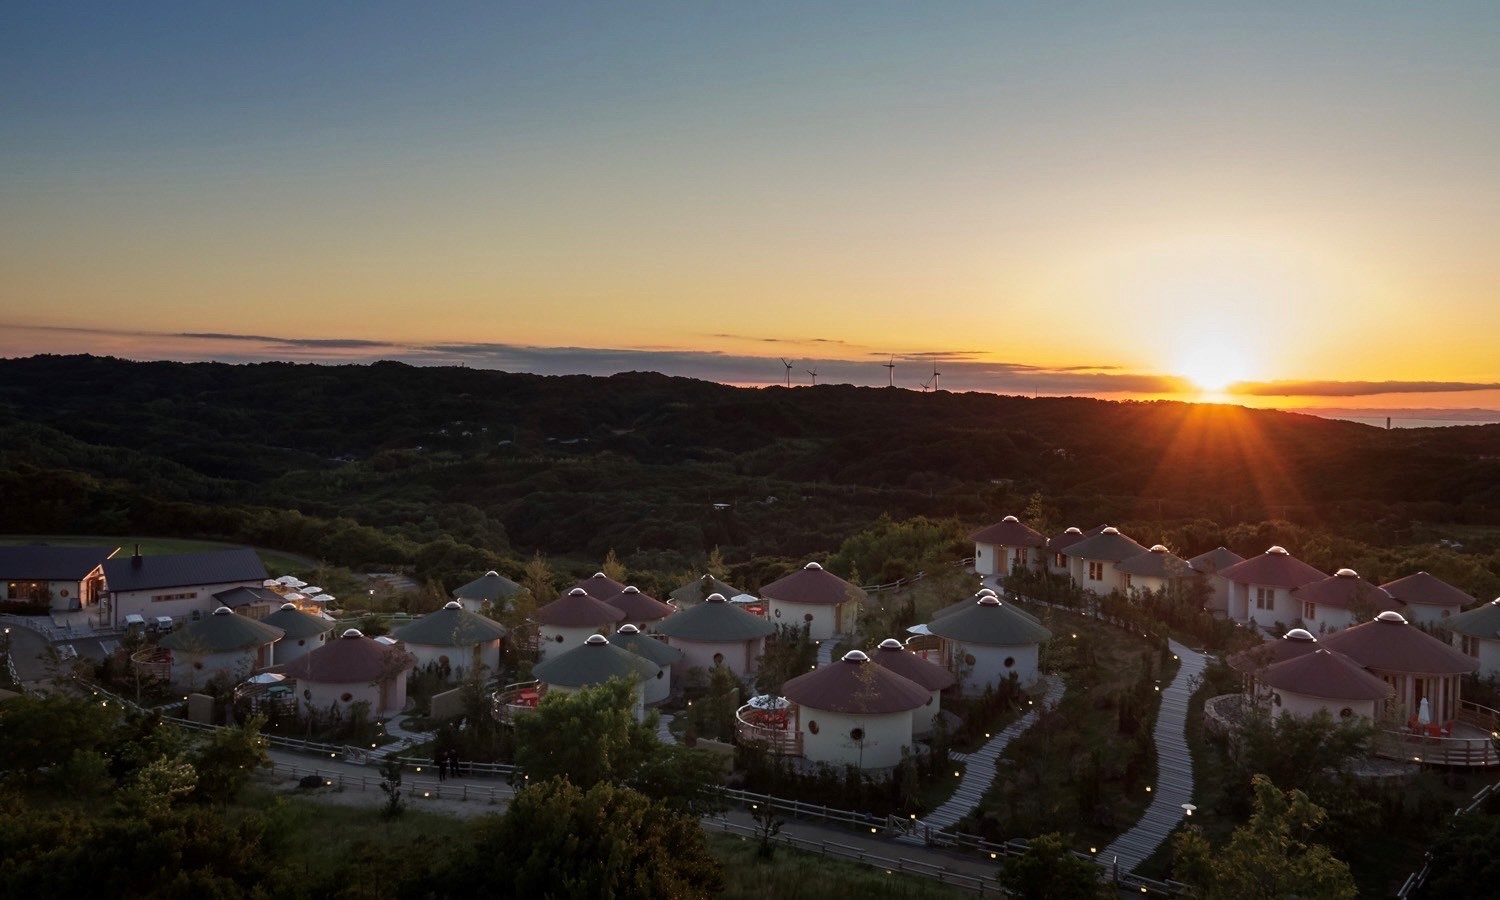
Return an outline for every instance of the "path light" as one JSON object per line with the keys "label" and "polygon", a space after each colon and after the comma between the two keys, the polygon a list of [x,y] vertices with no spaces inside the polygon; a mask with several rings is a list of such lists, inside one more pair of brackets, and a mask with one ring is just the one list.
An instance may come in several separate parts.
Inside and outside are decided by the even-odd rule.
{"label": "path light", "polygon": [[1185,816],[1191,817],[1196,809],[1195,805],[1191,803],[1184,803],[1181,808],[1183,809]]}
{"label": "path light", "polygon": [[1097,848],[1091,846],[1089,850],[1090,854],[1097,854]]}
{"label": "path light", "polygon": [[954,777],[961,777],[960,772],[958,771],[954,771]]}
{"label": "path light", "polygon": [[872,834],[878,833],[876,828],[871,826],[870,830]]}
{"label": "path light", "polygon": [[1148,786],[1145,787],[1145,791],[1148,793],[1152,792],[1152,787],[1148,785]]}

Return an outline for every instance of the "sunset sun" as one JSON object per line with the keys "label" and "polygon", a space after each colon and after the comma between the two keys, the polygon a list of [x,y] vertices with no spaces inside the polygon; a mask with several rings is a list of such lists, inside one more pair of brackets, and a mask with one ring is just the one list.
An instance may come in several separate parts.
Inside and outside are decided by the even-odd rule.
{"label": "sunset sun", "polygon": [[1229,341],[1216,341],[1197,345],[1179,357],[1174,371],[1190,382],[1202,395],[1223,395],[1232,384],[1246,380],[1252,376],[1249,363],[1241,349]]}

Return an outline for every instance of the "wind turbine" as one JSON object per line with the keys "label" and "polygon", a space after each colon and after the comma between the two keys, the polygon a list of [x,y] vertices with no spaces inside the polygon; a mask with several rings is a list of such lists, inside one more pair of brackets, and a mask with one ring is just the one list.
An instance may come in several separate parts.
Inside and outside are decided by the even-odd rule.
{"label": "wind turbine", "polygon": [[883,367],[888,368],[888,387],[893,387],[893,376],[895,364],[894,363],[894,355],[892,354],[887,364],[883,364]]}
{"label": "wind turbine", "polygon": [[932,384],[931,380],[924,382],[920,382],[922,389],[924,393],[930,388]]}
{"label": "wind turbine", "polygon": [[933,366],[933,374],[931,382],[933,386],[934,391],[940,390],[940,373],[937,368],[936,360],[934,357]]}
{"label": "wind turbine", "polygon": [[806,372],[812,377],[812,385],[816,387],[816,379],[818,374],[815,369],[810,369]]}
{"label": "wind turbine", "polygon": [[781,360],[786,369],[786,386],[790,388],[790,375],[791,371],[794,366],[794,363],[789,361],[782,357]]}

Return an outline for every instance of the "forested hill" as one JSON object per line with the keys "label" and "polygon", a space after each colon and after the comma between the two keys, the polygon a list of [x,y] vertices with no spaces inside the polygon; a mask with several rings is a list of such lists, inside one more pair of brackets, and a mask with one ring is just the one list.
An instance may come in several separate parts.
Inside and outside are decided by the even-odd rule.
{"label": "forested hill", "polygon": [[[395,551],[370,532],[421,545],[440,536],[495,551],[597,554],[608,548],[687,564],[716,544],[747,554],[795,555],[827,551],[880,514],[954,516],[977,524],[1020,509],[1038,491],[1064,524],[1211,519],[1224,524],[1273,518],[1358,530],[1368,540],[1389,540],[1413,522],[1500,524],[1500,426],[1388,431],[1302,415],[1224,407],[827,386],[749,389],[643,372],[607,377],[546,377],[462,368],[422,368],[387,362],[364,366],[137,363],[107,358],[49,356],[0,361],[0,458],[9,532],[195,529],[245,539],[288,524],[232,520],[227,509],[298,510],[324,530],[342,518],[343,540],[375,543],[328,554],[370,562]],[[277,534],[273,545],[329,538]]]}

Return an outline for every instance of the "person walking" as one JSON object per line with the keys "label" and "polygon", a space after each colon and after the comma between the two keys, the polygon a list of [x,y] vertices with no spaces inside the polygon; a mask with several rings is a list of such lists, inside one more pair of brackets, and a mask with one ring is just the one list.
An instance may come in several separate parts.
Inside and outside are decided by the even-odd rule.
{"label": "person walking", "polygon": [[435,761],[438,771],[438,778],[440,782],[445,781],[447,770],[447,759],[446,754],[440,751],[435,756]]}

